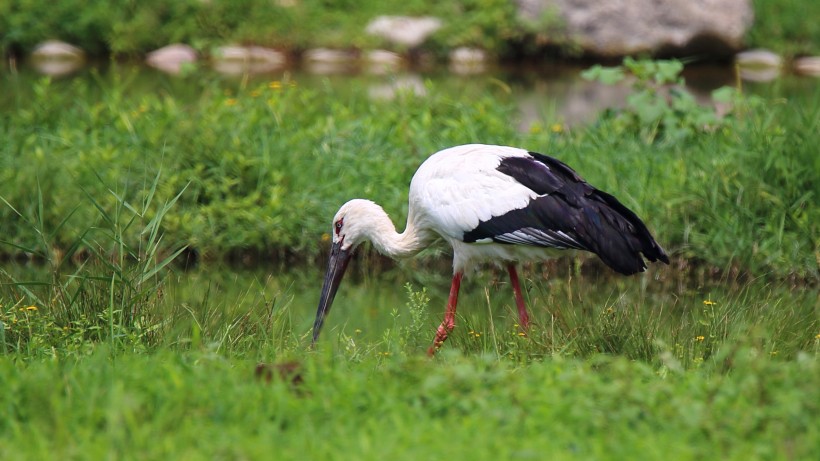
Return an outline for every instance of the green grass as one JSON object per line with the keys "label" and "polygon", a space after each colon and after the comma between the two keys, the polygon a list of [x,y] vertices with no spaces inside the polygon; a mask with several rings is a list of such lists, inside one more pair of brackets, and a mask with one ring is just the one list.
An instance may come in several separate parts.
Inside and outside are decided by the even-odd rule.
{"label": "green grass", "polygon": [[805,21],[806,17],[817,17],[820,13],[820,4],[809,0],[753,0],[755,15],[754,26],[750,29],[747,39],[751,47],[759,47],[771,49],[787,56],[796,56],[808,54],[817,55],[820,51],[820,26],[814,21]]}
{"label": "green grass", "polygon": [[334,360],[320,353],[301,357],[303,384],[296,387],[277,379],[269,384],[253,378],[254,363],[203,353],[183,355],[165,352],[150,356],[130,355],[111,361],[104,350],[78,361],[73,359],[33,363],[25,367],[0,362],[0,379],[5,389],[0,400],[6,416],[0,423],[0,454],[5,460],[90,459],[303,459],[310,456],[325,459],[416,459],[448,452],[473,459],[704,459],[813,459],[820,437],[816,423],[820,392],[820,371],[813,357],[786,363],[740,351],[732,372],[693,372],[660,376],[651,366],[617,357],[601,357],[592,361],[554,359],[522,367],[484,357],[466,357],[450,352],[434,363],[419,358],[356,362]]}
{"label": "green grass", "polygon": [[[132,74],[114,72],[88,80],[12,82],[18,91],[4,94],[0,123],[0,237],[6,257],[34,257],[27,265],[4,264],[0,277],[0,459],[415,459],[447,453],[477,459],[813,459],[820,444],[817,416],[820,403],[820,312],[817,305],[818,209],[818,92],[784,90],[767,99],[723,92],[736,106],[729,118],[716,119],[681,95],[665,96],[645,78],[625,110],[606,114],[590,127],[551,129],[559,118],[539,119],[526,134],[514,131],[516,111],[510,94],[497,81],[476,79],[453,88],[428,82],[425,98],[406,94],[389,103],[368,99],[366,79],[343,91],[329,84],[310,89],[298,81],[235,83],[189,77],[189,98],[176,98],[171,82],[143,91]],[[509,287],[492,269],[465,279],[456,330],[434,360],[423,355],[442,316],[450,265],[429,257],[386,268],[370,251],[360,253],[336,301],[316,351],[308,348],[321,275],[309,269],[322,251],[327,221],[341,202],[353,196],[378,198],[398,221],[406,214],[406,184],[419,162],[440,147],[475,141],[522,145],[566,160],[595,185],[614,193],[645,219],[676,260],[638,277],[615,278],[597,273],[598,264],[585,259],[527,266],[521,271],[535,327],[521,336]],[[210,261],[236,257],[275,262],[254,273],[223,272],[211,263],[186,272],[170,263],[186,247]],[[259,364],[298,364],[300,383],[254,377]],[[672,71],[674,64],[634,64],[636,70]]]}
{"label": "green grass", "polygon": [[[1,405],[7,417],[0,420],[0,455],[5,459],[163,459],[262,458],[275,451],[277,459],[322,458],[408,459],[449,450],[480,459],[547,457],[559,459],[695,459],[711,456],[726,459],[810,459],[820,442],[816,419],[820,397],[820,318],[817,289],[770,283],[764,280],[700,282],[676,278],[671,269],[659,268],[642,277],[614,279],[554,265],[545,281],[537,267],[525,267],[527,295],[534,325],[528,336],[520,336],[509,286],[494,282],[492,271],[465,281],[456,330],[435,359],[424,357],[446,297],[447,274],[426,279],[426,290],[409,287],[403,300],[397,285],[417,272],[369,272],[359,263],[341,292],[316,350],[308,350],[310,326],[320,278],[318,273],[283,273],[272,279],[266,270],[244,274],[215,272],[211,268],[159,278],[130,325],[127,309],[109,308],[122,292],[104,279],[109,267],[91,262],[71,279],[94,290],[77,288],[79,308],[67,305],[72,296],[59,296],[34,310],[26,308],[31,299],[45,299],[57,289],[71,295],[75,288],[50,284],[26,285],[32,295],[22,297],[20,280],[36,278],[43,270],[24,267],[8,272],[0,291],[5,346],[0,361]],[[298,364],[299,384],[275,376],[271,382],[254,375],[257,363]],[[63,312],[91,312],[92,318],[62,318]]]}
{"label": "green grass", "polygon": [[[15,286],[4,284],[0,302],[6,307],[4,356],[0,360],[0,404],[6,416],[0,422],[0,455],[4,459],[163,459],[264,458],[275,452],[278,460],[317,457],[336,459],[415,459],[430,453],[453,452],[480,459],[545,457],[559,459],[697,459],[709,456],[725,459],[811,459],[820,441],[816,420],[820,396],[820,314],[817,310],[817,290],[770,284],[764,281],[736,284],[728,280],[702,285],[672,279],[665,268],[644,278],[612,278],[555,271],[549,281],[525,281],[535,326],[528,336],[519,336],[509,286],[491,284],[491,275],[465,282],[456,331],[434,360],[424,356],[446,295],[446,276],[428,280],[429,290],[410,289],[402,300],[393,277],[408,279],[411,274],[382,274],[391,293],[379,295],[372,274],[359,268],[342,291],[316,351],[306,348],[320,274],[284,274],[271,280],[265,271],[240,275],[204,270],[162,278],[140,315],[151,327],[149,336],[139,324],[108,332],[106,282],[88,302],[98,306],[98,323],[60,323],[61,298],[31,311],[22,303],[12,306]],[[274,372],[272,382],[255,377],[259,362],[274,364],[297,363],[300,382],[293,384]],[[19,267],[16,277],[34,277],[38,271]],[[38,295],[53,288],[44,285],[29,288]],[[108,268],[88,265],[89,277]],[[114,309],[116,326],[125,314]]]}

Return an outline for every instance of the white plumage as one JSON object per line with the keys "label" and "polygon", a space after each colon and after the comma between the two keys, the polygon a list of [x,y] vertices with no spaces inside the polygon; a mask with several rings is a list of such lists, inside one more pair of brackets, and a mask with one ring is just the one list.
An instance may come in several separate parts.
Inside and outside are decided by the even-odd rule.
{"label": "white plumage", "polygon": [[315,342],[353,251],[362,241],[369,240],[380,253],[398,258],[414,255],[439,236],[453,247],[453,282],[444,321],[438,330],[430,354],[440,346],[454,326],[458,291],[464,271],[483,261],[507,262],[522,326],[528,326],[528,318],[513,261],[548,257],[551,249],[579,249],[594,252],[616,271],[629,274],[644,270],[645,264],[641,254],[651,261],[661,260],[668,263],[668,257],[636,215],[611,196],[592,187],[568,166],[553,158],[512,147],[472,144],[449,148],[433,154],[418,169],[410,183],[408,220],[404,232],[400,234],[382,208],[369,200],[355,199],[343,205],[333,219],[332,245],[330,258],[314,327]]}

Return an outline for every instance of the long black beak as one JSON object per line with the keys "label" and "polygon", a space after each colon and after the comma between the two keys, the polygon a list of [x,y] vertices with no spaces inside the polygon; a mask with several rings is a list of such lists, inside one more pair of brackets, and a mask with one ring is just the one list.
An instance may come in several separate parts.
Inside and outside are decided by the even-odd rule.
{"label": "long black beak", "polygon": [[325,318],[330,309],[352,254],[352,249],[344,250],[341,247],[341,241],[332,245],[326,273],[313,328],[313,333],[312,346],[316,342]]}

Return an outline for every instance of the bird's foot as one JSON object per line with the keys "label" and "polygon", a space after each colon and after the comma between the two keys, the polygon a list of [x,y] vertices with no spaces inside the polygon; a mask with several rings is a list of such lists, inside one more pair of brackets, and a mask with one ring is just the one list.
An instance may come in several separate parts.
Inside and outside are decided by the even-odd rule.
{"label": "bird's foot", "polygon": [[454,324],[442,323],[437,329],[435,338],[432,346],[428,349],[427,354],[432,357],[435,353],[441,346],[447,338],[449,334],[454,328]]}
{"label": "bird's foot", "polygon": [[526,332],[530,327],[530,322],[528,314],[525,311],[524,313],[520,315],[519,321],[519,325],[524,332]]}

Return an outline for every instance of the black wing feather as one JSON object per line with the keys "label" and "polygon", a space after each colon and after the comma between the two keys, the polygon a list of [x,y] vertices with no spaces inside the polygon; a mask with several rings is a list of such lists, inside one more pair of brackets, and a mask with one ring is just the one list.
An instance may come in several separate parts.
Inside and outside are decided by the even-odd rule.
{"label": "black wing feather", "polygon": [[524,208],[517,209],[481,222],[476,228],[464,234],[463,240],[468,243],[488,239],[498,243],[521,244],[568,249],[579,249],[594,252],[608,265],[618,272],[630,274],[646,269],[641,253],[651,261],[669,262],[667,254],[654,239],[640,218],[613,196],[591,186],[570,167],[557,159],[530,151],[530,157],[510,157],[503,159],[497,169],[513,178],[539,195]]}

